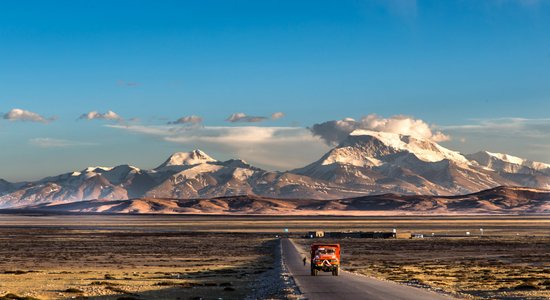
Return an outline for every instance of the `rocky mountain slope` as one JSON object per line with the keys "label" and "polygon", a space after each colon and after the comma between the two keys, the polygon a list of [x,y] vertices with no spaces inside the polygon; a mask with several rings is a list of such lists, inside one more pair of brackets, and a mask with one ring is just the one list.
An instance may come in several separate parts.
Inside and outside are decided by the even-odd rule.
{"label": "rocky mountain slope", "polygon": [[522,188],[498,187],[476,193],[460,196],[401,195],[391,194],[358,197],[338,200],[288,199],[277,199],[255,196],[238,196],[202,199],[161,199],[147,198],[124,200],[92,200],[61,204],[44,204],[23,208],[28,211],[75,213],[145,213],[178,214],[252,214],[285,215],[379,215],[403,214],[407,215],[422,214],[541,214],[550,213],[550,191]]}
{"label": "rocky mountain slope", "polygon": [[465,156],[428,140],[398,134],[358,130],[351,133],[347,140],[327,153],[320,159],[305,167],[285,172],[266,171],[239,160],[218,161],[199,150],[175,153],[155,169],[144,170],[128,165],[113,167],[90,167],[78,172],[71,172],[33,182],[10,183],[0,179],[0,207],[15,207],[52,202],[63,203],[87,200],[122,200],[140,198],[191,199],[246,195],[254,195],[273,198],[337,199],[386,193],[432,195],[454,195],[470,193],[499,186],[523,186],[550,190],[550,167],[546,164],[526,160],[507,155],[482,152]]}

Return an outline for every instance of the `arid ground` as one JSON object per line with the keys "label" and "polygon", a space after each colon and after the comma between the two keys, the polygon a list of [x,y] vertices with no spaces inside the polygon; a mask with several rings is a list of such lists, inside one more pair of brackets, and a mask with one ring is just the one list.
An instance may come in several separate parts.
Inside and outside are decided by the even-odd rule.
{"label": "arid ground", "polygon": [[[423,217],[258,217],[126,215],[25,215],[0,214],[0,297],[10,294],[41,299],[192,299],[196,297],[207,299],[240,299],[252,294],[273,268],[276,256],[277,236],[290,235],[297,244],[307,247],[313,240],[300,238],[306,232],[312,230],[341,231],[389,231],[395,228],[400,233],[413,233],[458,235],[470,231],[473,236],[466,238],[438,238],[381,240],[361,239],[324,240],[343,244],[344,269],[385,279],[443,290],[465,298],[507,299],[520,298],[545,299],[550,297],[550,220],[546,217]],[[479,236],[480,228],[484,228],[484,237]]]}
{"label": "arid ground", "polygon": [[272,268],[276,240],[265,234],[180,232],[144,229],[137,227],[131,230],[110,228],[80,229],[56,227],[46,228],[26,227],[7,227],[0,227],[0,299],[7,294],[43,299],[63,299],[76,298],[99,299],[200,299],[242,299],[249,294],[259,276]]}

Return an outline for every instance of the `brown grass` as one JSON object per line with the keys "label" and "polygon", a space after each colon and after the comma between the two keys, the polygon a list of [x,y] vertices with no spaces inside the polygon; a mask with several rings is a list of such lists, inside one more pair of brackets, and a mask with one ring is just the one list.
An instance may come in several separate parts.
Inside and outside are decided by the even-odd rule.
{"label": "brown grass", "polygon": [[274,240],[271,236],[230,233],[221,234],[207,233],[151,232],[137,229],[130,231],[78,230],[23,228],[0,228],[0,299],[10,299],[14,297],[31,297],[41,299],[55,299],[79,296],[95,299],[116,299],[120,297],[155,299],[168,299],[201,297],[216,298],[243,298],[250,290],[254,278],[272,266]]}

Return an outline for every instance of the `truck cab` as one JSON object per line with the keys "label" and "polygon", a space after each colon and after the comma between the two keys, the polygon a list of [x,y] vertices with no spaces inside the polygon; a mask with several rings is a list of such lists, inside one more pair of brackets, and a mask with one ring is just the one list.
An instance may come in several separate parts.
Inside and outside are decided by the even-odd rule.
{"label": "truck cab", "polygon": [[317,276],[319,271],[327,272],[331,272],[333,276],[338,276],[340,268],[340,244],[313,244],[311,247],[311,276]]}

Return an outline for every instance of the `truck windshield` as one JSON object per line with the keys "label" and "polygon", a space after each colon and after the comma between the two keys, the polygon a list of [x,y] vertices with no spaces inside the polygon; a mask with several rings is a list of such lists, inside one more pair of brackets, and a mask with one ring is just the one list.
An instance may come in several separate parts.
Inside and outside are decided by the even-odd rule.
{"label": "truck windshield", "polygon": [[328,248],[330,249],[319,249],[318,254],[323,255],[332,255],[336,252],[334,251],[336,250]]}

